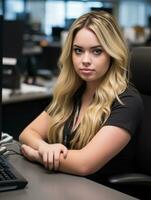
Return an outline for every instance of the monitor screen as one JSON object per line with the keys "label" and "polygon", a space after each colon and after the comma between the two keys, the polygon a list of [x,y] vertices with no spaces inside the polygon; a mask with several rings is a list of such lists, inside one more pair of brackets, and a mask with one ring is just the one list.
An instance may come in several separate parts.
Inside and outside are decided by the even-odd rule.
{"label": "monitor screen", "polygon": [[77,18],[69,18],[65,20],[65,25],[66,23],[65,28],[66,30],[70,30],[69,29],[73,23],[76,19]]}
{"label": "monitor screen", "polygon": [[4,20],[3,25],[3,57],[12,58],[18,58],[21,54],[22,53],[23,41],[24,23],[23,21],[19,20]]}
{"label": "monitor screen", "polygon": [[60,40],[61,36],[61,32],[65,29],[61,27],[52,27],[52,36],[54,40]]}
{"label": "monitor screen", "polygon": [[1,141],[2,126],[2,33],[3,25],[2,27],[3,23],[2,25],[3,19],[3,18],[0,14],[0,139]]}
{"label": "monitor screen", "polygon": [[91,10],[94,11],[101,11],[102,10],[107,12],[111,14],[113,13],[113,8],[109,7],[99,7],[101,8],[95,7],[91,7]]}
{"label": "monitor screen", "polygon": [[7,88],[15,90],[20,88],[20,80],[19,73],[17,65],[19,59],[22,54],[23,43],[24,23],[23,21],[19,20],[4,20],[3,23],[3,38],[2,42],[3,48],[3,56],[2,60],[3,64],[2,71],[3,78],[2,79],[2,84],[3,88]]}

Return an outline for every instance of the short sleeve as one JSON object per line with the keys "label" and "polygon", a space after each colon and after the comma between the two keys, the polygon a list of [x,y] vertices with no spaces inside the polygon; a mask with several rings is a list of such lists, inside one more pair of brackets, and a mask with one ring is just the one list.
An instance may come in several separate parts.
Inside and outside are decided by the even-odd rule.
{"label": "short sleeve", "polygon": [[121,95],[119,95],[120,100],[124,103],[122,104],[120,104],[116,99],[113,103],[111,109],[111,113],[105,124],[106,125],[110,125],[119,127],[124,129],[128,131],[131,136],[133,136],[135,133],[141,122],[143,114],[143,103],[141,98],[140,95],[137,90],[131,87],[131,88],[126,89]]}

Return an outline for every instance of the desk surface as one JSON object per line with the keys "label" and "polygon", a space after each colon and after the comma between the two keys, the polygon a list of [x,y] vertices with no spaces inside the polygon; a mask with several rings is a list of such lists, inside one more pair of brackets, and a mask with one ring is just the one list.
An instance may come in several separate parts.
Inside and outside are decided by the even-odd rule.
{"label": "desk surface", "polygon": [[55,84],[56,80],[55,78],[50,81],[46,82],[44,87],[41,87],[33,85],[26,84],[22,83],[20,89],[16,94],[10,95],[12,91],[9,89],[2,89],[2,103],[5,104],[16,103],[22,101],[28,101],[36,99],[40,99],[50,97],[52,94],[53,88]]}
{"label": "desk surface", "polygon": [[59,173],[52,173],[46,170],[41,166],[37,164],[29,162],[22,157],[18,155],[9,156],[11,162],[16,168],[29,182],[27,186],[23,189],[8,192],[4,192],[0,193],[0,199],[7,200],[64,200],[122,200],[132,200],[137,199],[117,191],[109,188],[100,184],[98,184],[85,178],[70,175]]}

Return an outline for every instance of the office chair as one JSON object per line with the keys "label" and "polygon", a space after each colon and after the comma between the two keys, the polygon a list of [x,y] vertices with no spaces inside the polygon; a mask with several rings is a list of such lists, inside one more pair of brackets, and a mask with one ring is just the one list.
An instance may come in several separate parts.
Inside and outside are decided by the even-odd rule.
{"label": "office chair", "polygon": [[109,178],[109,183],[115,188],[131,195],[137,197],[142,200],[147,200],[151,199],[151,46],[149,47],[136,47],[132,49],[131,54],[130,66],[131,72],[131,80],[140,93],[141,94],[144,105],[144,112],[143,121],[141,127],[141,134],[138,134],[136,160],[135,162],[136,166],[136,173],[126,174],[122,174],[112,177]]}

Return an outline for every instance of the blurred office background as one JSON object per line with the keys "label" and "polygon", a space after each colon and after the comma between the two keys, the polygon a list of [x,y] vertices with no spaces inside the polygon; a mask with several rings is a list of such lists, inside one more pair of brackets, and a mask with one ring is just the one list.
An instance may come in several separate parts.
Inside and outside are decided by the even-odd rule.
{"label": "blurred office background", "polygon": [[[57,73],[56,65],[60,52],[60,47],[62,47],[67,31],[74,20],[82,14],[91,10],[105,10],[111,13],[115,16],[119,23],[130,48],[137,45],[151,45],[151,0],[0,0],[0,12],[6,21],[6,29],[4,33],[5,45],[10,45],[6,49],[6,56],[3,57],[8,57],[7,49],[14,45],[15,41],[11,41],[15,31],[7,26],[12,26],[16,31],[16,35],[22,32],[22,41],[18,39],[17,44],[18,42],[18,53],[19,51],[19,42],[22,52],[19,56],[23,55],[21,62],[22,68],[28,70],[29,75],[34,76],[34,73],[40,73],[48,77],[50,73],[54,74]],[[9,57],[11,57],[11,52],[9,52]],[[9,22],[13,25],[7,25]],[[14,54],[16,50],[12,50]],[[48,71],[51,67],[51,72]],[[9,37],[9,43],[7,42]],[[34,78],[33,83],[35,80],[35,76]],[[46,74],[46,69],[48,70]]]}
{"label": "blurred office background", "polygon": [[[36,75],[38,74],[49,78],[52,75],[56,75],[57,71],[56,65],[67,31],[74,20],[82,14],[91,10],[105,10],[111,13],[115,16],[119,23],[130,48],[134,46],[143,45],[151,45],[151,0],[0,0],[0,12],[6,21],[4,36],[4,57],[11,57],[11,51],[18,56],[23,58],[20,61],[20,70],[26,73],[25,81],[28,82],[28,75],[32,76],[33,82],[36,82]],[[16,46],[18,43],[18,52],[15,46],[14,33],[16,36]],[[17,33],[20,35],[22,31],[22,41],[17,37]],[[11,49],[7,52],[10,47],[12,47],[12,51]],[[9,22],[12,25],[8,25]],[[21,52],[21,55],[18,53]]]}
{"label": "blurred office background", "polygon": [[[3,37],[2,41],[3,51],[3,109],[2,113],[3,121],[3,130],[13,135],[17,138],[20,132],[32,119],[38,115],[51,100],[50,95],[53,84],[58,72],[57,62],[67,33],[70,26],[75,19],[81,15],[91,10],[105,10],[113,14],[117,20],[124,34],[126,40],[130,49],[137,46],[151,45],[151,0],[0,0],[0,15],[3,15]],[[28,92],[28,96],[24,94]],[[18,124],[16,127],[16,120]]]}
{"label": "blurred office background", "polygon": [[64,29],[68,29],[73,20],[81,15],[86,12],[92,10],[99,10],[103,9],[108,11],[112,13],[117,19],[123,30],[134,27],[138,32],[143,34],[143,29],[151,26],[151,0],[0,0],[0,14],[4,14],[4,19],[9,20],[20,20],[25,21],[25,32],[29,34],[42,34],[49,37],[49,40],[52,35],[55,39],[59,38],[59,30],[60,32]]}

